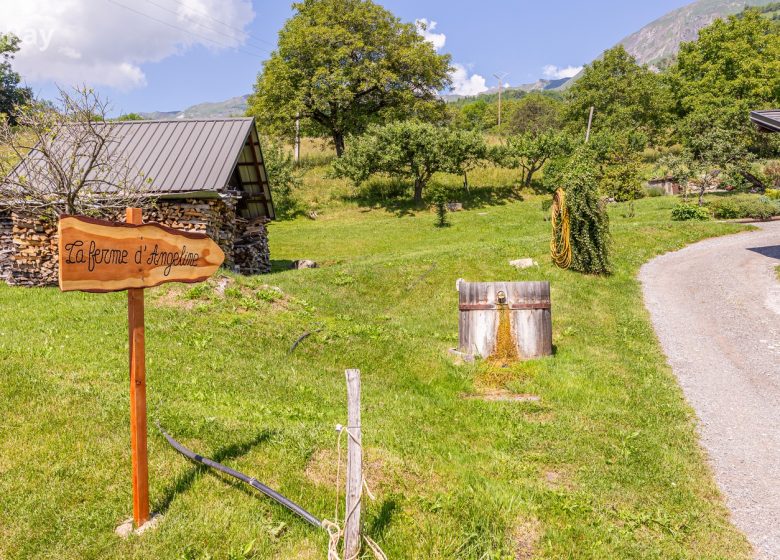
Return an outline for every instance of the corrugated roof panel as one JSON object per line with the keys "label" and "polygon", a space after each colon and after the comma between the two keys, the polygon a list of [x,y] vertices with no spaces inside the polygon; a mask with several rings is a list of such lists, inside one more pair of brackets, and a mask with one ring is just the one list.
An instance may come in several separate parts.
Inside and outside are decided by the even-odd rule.
{"label": "corrugated roof panel", "polygon": [[762,129],[774,132],[780,132],[780,110],[768,110],[764,111],[753,111],[750,116],[751,120]]}
{"label": "corrugated roof panel", "polygon": [[[111,129],[112,139],[109,154],[121,155],[126,165],[152,181],[152,191],[159,193],[183,193],[199,191],[222,191],[226,189],[232,172],[244,146],[247,136],[254,127],[254,120],[250,118],[215,119],[164,121],[137,121],[115,122],[104,124]],[[22,174],[26,168],[33,168],[43,164],[39,155],[32,151],[30,156],[18,166],[14,173]],[[69,150],[68,133],[61,133],[63,164],[67,161]]]}
{"label": "corrugated roof panel", "polygon": [[[189,143],[187,156],[178,168],[175,178],[172,179],[171,183],[177,191],[186,190],[201,190],[202,188],[187,182],[187,177],[189,177],[193,167],[203,155],[204,148],[211,145],[218,129],[213,123],[210,123],[203,129],[198,128],[194,133]],[[207,152],[204,157],[209,157]]]}
{"label": "corrugated roof panel", "polygon": [[225,140],[223,145],[215,159],[218,165],[214,165],[211,169],[204,172],[204,176],[209,184],[217,182],[223,177],[229,178],[237,162],[249,130],[251,127],[251,123],[243,122],[233,122],[229,137]]}
{"label": "corrugated roof panel", "polygon": [[[232,123],[228,123],[227,126],[217,126],[213,127],[201,148],[201,153],[196,154],[192,164],[181,180],[184,184],[189,184],[204,180],[214,166],[219,166],[224,165],[224,162],[219,160],[216,156],[220,151],[220,147],[227,141]],[[206,149],[210,152],[203,154]]]}

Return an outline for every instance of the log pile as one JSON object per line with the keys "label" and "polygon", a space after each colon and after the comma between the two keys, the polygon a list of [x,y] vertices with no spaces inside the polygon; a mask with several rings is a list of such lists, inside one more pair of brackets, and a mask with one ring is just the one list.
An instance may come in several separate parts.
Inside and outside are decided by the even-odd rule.
{"label": "log pile", "polygon": [[13,251],[10,264],[10,273],[7,284],[26,287],[56,285],[58,280],[57,224],[45,218],[18,213],[12,213],[12,233]]}
{"label": "log pile", "polygon": [[14,253],[13,242],[13,224],[10,212],[0,213],[0,281],[6,282],[10,279],[12,258]]}
{"label": "log pile", "polygon": [[242,274],[249,275],[268,273],[271,271],[270,254],[268,243],[268,237],[265,218],[259,218],[251,220],[236,219],[238,234],[235,240],[233,255],[237,271]]}
{"label": "log pile", "polygon": [[[158,200],[153,206],[144,209],[144,222],[160,222],[175,229],[205,233],[221,247],[226,255],[225,266],[243,274],[256,274],[270,272],[270,259],[265,218],[249,221],[237,217],[236,211],[237,197],[223,197],[210,199]],[[0,214],[0,281],[19,286],[39,286],[56,285],[58,280],[57,224],[43,219],[14,213],[9,216]],[[104,219],[124,221],[123,215],[105,215]]]}

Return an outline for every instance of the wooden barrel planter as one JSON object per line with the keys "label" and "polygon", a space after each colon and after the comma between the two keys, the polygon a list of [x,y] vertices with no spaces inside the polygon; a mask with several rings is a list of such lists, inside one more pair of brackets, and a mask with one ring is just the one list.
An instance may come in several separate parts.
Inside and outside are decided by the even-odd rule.
{"label": "wooden barrel planter", "polygon": [[[549,282],[499,282],[477,283],[467,282],[460,280],[458,284],[459,298],[459,351],[465,355],[490,357],[499,350],[506,351],[497,347],[501,337],[499,330],[509,328],[517,359],[525,360],[552,355],[552,332],[550,286]],[[509,325],[502,325],[502,316],[509,321]]]}

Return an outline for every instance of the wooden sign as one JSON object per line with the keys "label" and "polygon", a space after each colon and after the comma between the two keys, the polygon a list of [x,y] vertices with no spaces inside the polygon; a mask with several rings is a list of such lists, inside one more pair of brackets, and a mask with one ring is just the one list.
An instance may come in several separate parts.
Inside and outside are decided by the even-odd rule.
{"label": "wooden sign", "polygon": [[224,260],[224,254],[220,247],[204,234],[178,231],[162,225],[153,223],[138,225],[94,219],[85,217],[63,215],[59,223],[59,284],[62,291],[110,292],[136,288],[149,288],[168,282],[184,282],[191,283],[204,281],[220,267]]}
{"label": "wooden sign", "polygon": [[79,216],[61,215],[59,225],[59,284],[62,291],[110,292],[128,290],[128,298],[130,409],[130,431],[132,466],[133,516],[136,527],[140,527],[150,519],[148,474],[144,304],[144,289],[168,282],[183,282],[192,283],[204,281],[215,272],[224,261],[224,254],[217,244],[203,234],[184,232],[154,223],[143,224],[141,208],[126,208],[126,223],[105,221]]}

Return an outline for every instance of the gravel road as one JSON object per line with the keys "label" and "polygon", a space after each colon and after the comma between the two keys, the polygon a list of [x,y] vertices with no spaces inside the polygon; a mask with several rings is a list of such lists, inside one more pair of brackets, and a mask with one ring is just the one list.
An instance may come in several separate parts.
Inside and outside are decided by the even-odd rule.
{"label": "gravel road", "polygon": [[759,559],[780,559],[780,283],[775,276],[775,267],[780,265],[780,221],[760,225],[760,230],[700,242],[677,252],[664,255],[646,264],[640,273],[646,305],[668,360],[688,400],[698,415],[701,440],[709,455],[717,482],[732,513],[734,524],[748,536]]}

